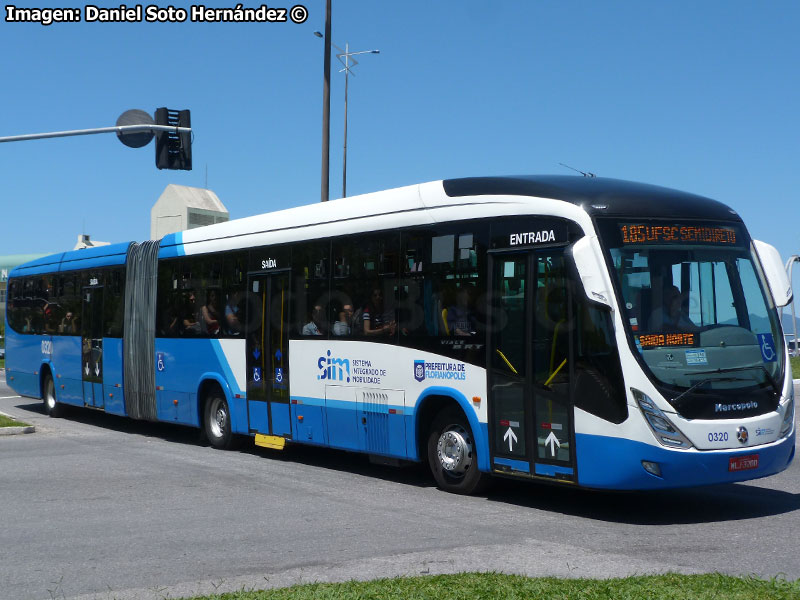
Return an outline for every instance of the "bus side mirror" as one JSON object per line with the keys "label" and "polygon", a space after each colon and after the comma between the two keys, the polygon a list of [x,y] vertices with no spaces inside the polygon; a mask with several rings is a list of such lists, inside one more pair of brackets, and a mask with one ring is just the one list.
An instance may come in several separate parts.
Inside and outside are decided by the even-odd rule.
{"label": "bus side mirror", "polygon": [[783,307],[787,305],[792,301],[793,293],[790,282],[779,253],[775,247],[762,241],[754,240],[753,242],[757,253],[761,263],[774,300],[777,307]]}
{"label": "bus side mirror", "polygon": [[585,236],[572,245],[572,257],[585,293],[590,301],[610,309],[611,307],[612,288],[606,272],[606,266],[602,258],[602,252],[596,236]]}

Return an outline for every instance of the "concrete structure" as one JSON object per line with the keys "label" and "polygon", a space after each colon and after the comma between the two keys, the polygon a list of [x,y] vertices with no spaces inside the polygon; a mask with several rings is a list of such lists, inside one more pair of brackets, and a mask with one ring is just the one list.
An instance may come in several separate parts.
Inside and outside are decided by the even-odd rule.
{"label": "concrete structure", "polygon": [[151,239],[159,239],[167,234],[212,224],[229,221],[229,213],[213,191],[206,189],[169,184],[151,209],[151,228],[150,235]]}
{"label": "concrete structure", "polygon": [[74,250],[110,245],[110,242],[107,242],[92,240],[88,234],[79,234],[77,243],[73,249]]}

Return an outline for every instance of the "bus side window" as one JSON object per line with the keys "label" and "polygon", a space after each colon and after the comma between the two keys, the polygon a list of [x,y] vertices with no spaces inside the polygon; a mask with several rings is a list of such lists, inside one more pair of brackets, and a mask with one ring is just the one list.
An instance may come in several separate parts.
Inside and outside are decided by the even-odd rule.
{"label": "bus side window", "polygon": [[125,280],[122,268],[115,268],[105,272],[104,315],[104,332],[107,337],[119,338],[123,337],[124,315],[123,317]]}
{"label": "bus side window", "polygon": [[7,298],[7,311],[9,324],[15,331],[20,332],[22,328],[21,323],[21,307],[20,280],[13,280],[8,283]]}
{"label": "bus side window", "polygon": [[293,248],[291,261],[294,284],[294,308],[292,318],[292,334],[304,336],[327,336],[330,326],[328,311],[329,295],[329,283],[330,241],[306,245],[300,245]]}
{"label": "bus side window", "polygon": [[403,232],[402,257],[402,276],[398,288],[401,343],[408,346],[449,355],[481,365],[485,360],[483,349],[487,303],[485,278],[488,229],[484,223],[471,221],[440,226],[435,229],[428,228]]}
{"label": "bus side window", "polygon": [[178,326],[179,308],[177,291],[177,282],[175,272],[176,260],[164,260],[159,262],[158,269],[157,298],[157,313],[156,328],[158,337],[174,337],[178,335]]}
{"label": "bus side window", "polygon": [[413,230],[402,234],[400,269],[400,278],[398,282],[398,315],[401,337],[406,344],[414,340],[427,337],[430,332],[437,326],[431,323],[434,311],[430,306],[432,298],[429,257],[426,258],[426,245],[430,244],[430,239],[433,234],[430,230]]}
{"label": "bus side window", "polygon": [[245,327],[246,281],[248,255],[246,251],[228,252],[223,258],[224,269],[222,274],[221,307],[223,321],[221,335],[228,337],[243,337]]}
{"label": "bus side window", "polygon": [[614,329],[610,313],[600,308],[590,305],[579,293],[576,307],[577,327],[575,378],[575,402],[576,406],[590,413],[614,423],[621,423],[628,417],[628,412],[619,354],[614,335]]}
{"label": "bus side window", "polygon": [[[351,236],[334,240],[332,262],[334,266],[330,305],[331,321],[334,326],[344,312],[346,316],[350,312],[341,310],[347,303],[353,307],[349,334],[353,337],[364,337],[374,341],[395,341],[397,334],[398,297],[401,293],[397,284],[399,253],[399,235],[395,233],[379,236]],[[339,325],[338,330],[343,331],[346,325]]]}

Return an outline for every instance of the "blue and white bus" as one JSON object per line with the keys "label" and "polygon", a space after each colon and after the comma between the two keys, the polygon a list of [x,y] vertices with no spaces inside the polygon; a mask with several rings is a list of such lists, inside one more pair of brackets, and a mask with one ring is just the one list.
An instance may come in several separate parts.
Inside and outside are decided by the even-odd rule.
{"label": "blue and white bus", "polygon": [[795,442],[793,385],[777,308],[791,301],[791,290],[776,249],[751,239],[737,212],[719,202],[666,188],[602,178],[526,177],[454,178],[255,216],[168,235],[164,239],[66,252],[21,265],[10,274],[7,316],[7,381],[19,394],[41,398],[52,417],[71,404],[138,419],[171,422],[201,428],[214,447],[225,448],[249,435],[257,445],[280,449],[287,444],[312,444],[368,454],[389,461],[427,461],[440,488],[459,493],[477,493],[492,475],[609,489],[653,489],[741,481],[779,473],[793,461]]}

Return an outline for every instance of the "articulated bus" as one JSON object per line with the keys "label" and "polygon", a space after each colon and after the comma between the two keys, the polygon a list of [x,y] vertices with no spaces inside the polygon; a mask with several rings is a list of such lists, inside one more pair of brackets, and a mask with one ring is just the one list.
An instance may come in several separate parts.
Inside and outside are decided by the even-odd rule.
{"label": "articulated bus", "polygon": [[144,420],[171,422],[201,428],[212,446],[224,449],[248,436],[258,445],[282,450],[287,444],[311,444],[367,454],[384,462],[427,462],[440,489],[458,493],[477,493],[493,475],[593,488],[643,490],[741,481],[779,473],[793,461],[795,444],[793,384],[777,309],[791,301],[791,289],[776,249],[751,239],[738,213],[718,201],[661,187],[609,179],[554,176],[520,176],[444,180],[264,214],[168,235],[160,240],[64,252],[20,266],[10,274],[7,309],[7,382],[21,395],[43,398],[46,413],[57,417],[68,404]]}

